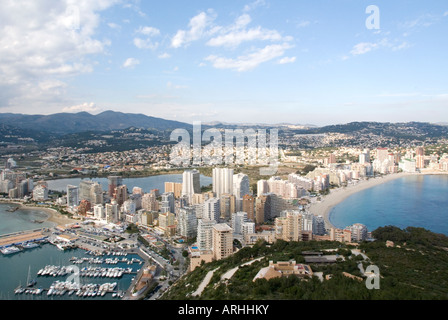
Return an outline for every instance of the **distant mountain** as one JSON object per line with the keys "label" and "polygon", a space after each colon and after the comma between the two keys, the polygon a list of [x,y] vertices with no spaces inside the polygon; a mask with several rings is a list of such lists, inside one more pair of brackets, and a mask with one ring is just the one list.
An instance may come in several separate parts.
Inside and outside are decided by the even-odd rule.
{"label": "distant mountain", "polygon": [[316,128],[316,126],[311,124],[303,124],[281,123],[270,124],[264,123],[231,123],[219,121],[213,121],[209,122],[206,122],[202,124],[207,127],[224,128],[228,128],[243,127],[245,128],[250,127],[254,128],[258,127],[271,128],[278,128],[301,129],[305,129]]}
{"label": "distant mountain", "polygon": [[0,125],[6,125],[25,130],[30,130],[50,133],[55,134],[65,134],[89,131],[102,131],[119,130],[133,127],[160,130],[162,131],[180,128],[190,129],[191,125],[185,123],[148,116],[141,114],[134,114],[110,111],[106,111],[97,115],[93,115],[87,112],[73,113],[60,113],[48,115],[30,115],[6,113],[0,114]]}
{"label": "distant mountain", "polygon": [[321,127],[311,128],[307,130],[297,130],[301,133],[313,134],[324,133],[362,134],[367,135],[372,134],[381,136],[398,137],[417,138],[446,137],[448,133],[448,127],[437,124],[426,123],[422,122],[392,123],[366,122],[353,122],[345,124],[332,125]]}

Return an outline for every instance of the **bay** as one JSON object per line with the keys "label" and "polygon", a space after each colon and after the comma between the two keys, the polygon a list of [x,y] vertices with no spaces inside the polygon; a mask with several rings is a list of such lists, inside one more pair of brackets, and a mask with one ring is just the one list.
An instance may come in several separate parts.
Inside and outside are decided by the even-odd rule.
{"label": "bay", "polygon": [[448,234],[448,175],[417,175],[404,177],[355,193],[333,208],[330,212],[329,218],[331,223],[338,228],[344,228],[355,223],[365,224],[370,232],[384,226],[392,225],[402,229],[410,226],[424,228],[436,233]]}

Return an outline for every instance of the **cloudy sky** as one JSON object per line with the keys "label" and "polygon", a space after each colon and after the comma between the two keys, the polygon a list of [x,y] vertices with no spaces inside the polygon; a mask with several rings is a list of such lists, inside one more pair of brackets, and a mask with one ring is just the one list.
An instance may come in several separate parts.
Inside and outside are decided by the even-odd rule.
{"label": "cloudy sky", "polygon": [[[147,0],[1,0],[0,5],[0,112],[43,114],[86,111],[93,113],[111,110],[143,114],[186,122],[201,121],[288,123],[325,125],[355,121],[426,121],[431,122],[448,121],[448,5],[447,1],[357,0],[230,0],[226,1],[182,0],[151,1]],[[373,4],[379,11],[366,10]]]}

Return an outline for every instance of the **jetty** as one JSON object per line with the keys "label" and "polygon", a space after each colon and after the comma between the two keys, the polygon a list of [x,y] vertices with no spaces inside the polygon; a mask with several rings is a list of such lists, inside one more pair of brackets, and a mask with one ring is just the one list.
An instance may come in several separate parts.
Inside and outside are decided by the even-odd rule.
{"label": "jetty", "polygon": [[40,241],[45,239],[46,237],[43,232],[43,229],[39,229],[35,230],[15,233],[4,235],[0,237],[0,247],[6,247],[14,245],[20,245],[25,244],[28,242]]}

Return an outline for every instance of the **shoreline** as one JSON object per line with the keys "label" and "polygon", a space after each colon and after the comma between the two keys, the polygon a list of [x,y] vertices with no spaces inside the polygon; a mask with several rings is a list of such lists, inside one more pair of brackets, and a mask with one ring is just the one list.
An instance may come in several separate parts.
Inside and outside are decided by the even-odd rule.
{"label": "shoreline", "polygon": [[79,220],[72,219],[60,213],[56,210],[52,208],[45,207],[33,205],[28,205],[21,202],[15,201],[4,201],[0,200],[0,204],[9,204],[18,205],[20,210],[27,210],[32,211],[30,210],[40,211],[46,214],[47,216],[43,222],[50,222],[58,226],[64,226],[68,224],[80,222]]}
{"label": "shoreline", "polygon": [[345,200],[350,196],[361,191],[392,181],[396,179],[409,176],[440,175],[447,175],[448,173],[442,172],[422,172],[420,173],[402,173],[390,174],[383,176],[374,178],[370,178],[367,180],[361,180],[356,184],[345,187],[340,187],[336,189],[331,189],[329,194],[325,196],[321,196],[321,201],[313,199],[309,207],[309,211],[316,216],[322,216],[324,219],[326,229],[333,228],[337,228],[330,222],[330,213],[333,208]]}

